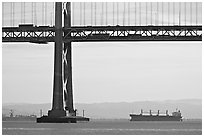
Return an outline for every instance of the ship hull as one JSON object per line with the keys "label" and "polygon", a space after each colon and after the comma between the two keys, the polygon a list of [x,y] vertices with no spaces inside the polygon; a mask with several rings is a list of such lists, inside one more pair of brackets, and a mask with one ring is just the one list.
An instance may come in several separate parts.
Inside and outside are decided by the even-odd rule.
{"label": "ship hull", "polygon": [[163,116],[153,115],[155,116],[151,115],[140,115],[130,114],[131,119],[129,120],[132,121],[182,121],[182,117],[176,116]]}

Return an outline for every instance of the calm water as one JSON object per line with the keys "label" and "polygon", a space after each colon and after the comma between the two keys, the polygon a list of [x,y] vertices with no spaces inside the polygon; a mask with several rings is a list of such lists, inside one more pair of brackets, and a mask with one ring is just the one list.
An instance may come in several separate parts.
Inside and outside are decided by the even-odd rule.
{"label": "calm water", "polygon": [[76,135],[86,135],[90,134],[97,135],[109,135],[113,134],[118,135],[116,134],[123,135],[134,135],[138,134],[142,135],[157,134],[162,135],[160,134],[183,135],[201,135],[202,133],[202,121],[194,121],[172,122],[131,122],[127,120],[111,120],[107,121],[103,120],[98,121],[94,121],[77,123],[63,123],[53,124],[47,123],[38,123],[26,121],[24,122],[2,122],[2,134],[4,135],[8,134],[21,135],[40,135],[44,134],[49,135],[64,135],[69,134]]}

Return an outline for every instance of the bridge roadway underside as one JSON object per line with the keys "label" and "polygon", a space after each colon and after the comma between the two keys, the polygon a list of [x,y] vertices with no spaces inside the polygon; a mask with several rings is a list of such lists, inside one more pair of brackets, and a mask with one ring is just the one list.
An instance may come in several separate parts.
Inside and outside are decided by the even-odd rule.
{"label": "bridge roadway underside", "polygon": [[[87,42],[118,41],[202,41],[202,26],[86,26],[84,27],[80,26],[77,26],[69,28],[65,27],[61,29],[63,32],[67,31],[67,35],[64,35],[62,39],[64,43],[69,42]],[[2,27],[2,42],[21,42],[42,43],[42,44],[55,41],[55,31],[56,33],[55,27],[43,26],[35,26],[31,27]],[[70,36],[71,33],[71,38]]]}

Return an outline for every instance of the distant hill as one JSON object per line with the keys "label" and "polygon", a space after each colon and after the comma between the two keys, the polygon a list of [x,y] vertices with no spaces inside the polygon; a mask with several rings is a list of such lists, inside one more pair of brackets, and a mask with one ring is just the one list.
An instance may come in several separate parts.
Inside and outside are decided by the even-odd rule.
{"label": "distant hill", "polygon": [[[79,116],[80,115],[82,115],[82,111],[84,108],[85,112],[85,116],[96,119],[108,119],[110,118],[117,119],[121,118],[122,119],[126,118],[127,120],[129,117],[129,113],[140,113],[140,110],[143,109],[143,111],[149,112],[150,109],[156,113],[158,109],[159,109],[161,113],[165,113],[165,110],[169,110],[169,113],[175,111],[177,107],[181,112],[184,118],[193,119],[201,119],[202,117],[202,100],[200,99],[184,99],[182,100],[177,100],[155,101],[149,101],[127,102],[121,102],[111,103],[113,102],[97,103],[86,104],[84,103],[77,103],[75,104],[75,108],[77,108]],[[42,104],[31,104],[21,103],[17,104],[12,103],[8,104],[3,104],[2,109],[2,113],[8,115],[9,115],[9,112],[12,108],[14,111],[14,115],[28,115],[35,114],[39,116],[40,112],[40,109],[42,109],[44,115],[47,115],[47,111],[51,109],[51,105],[50,103]]]}

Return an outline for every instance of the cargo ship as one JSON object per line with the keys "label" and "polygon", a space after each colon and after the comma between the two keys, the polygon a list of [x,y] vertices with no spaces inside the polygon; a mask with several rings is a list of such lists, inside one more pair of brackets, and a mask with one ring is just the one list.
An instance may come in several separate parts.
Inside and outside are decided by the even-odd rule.
{"label": "cargo ship", "polygon": [[149,114],[144,114],[143,110],[142,109],[140,114],[130,114],[131,119],[129,120],[132,121],[182,121],[182,118],[180,110],[177,111],[177,110],[170,115],[168,114],[168,110],[166,110],[166,114],[161,114],[160,115],[159,110],[158,110],[157,114],[153,114],[151,110],[150,110]]}

